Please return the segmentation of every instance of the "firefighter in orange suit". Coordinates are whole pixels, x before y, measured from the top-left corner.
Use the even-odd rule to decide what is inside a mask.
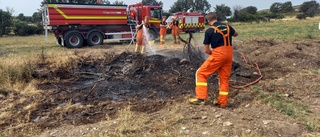
[[[149,20],[148,16],[145,16],[144,20],[141,22],[137,23],[136,28],[138,31],[136,37],[136,44],[135,51],[133,51],[137,54],[144,54],[145,52],[145,46],[147,41],[146,37],[147,36],[144,36],[149,34],[147,33],[149,32],[144,32],[143,26],[146,27],[146,31],[148,31],[150,26],[149,24]],[[145,35],[143,34],[145,33]]]
[[[174,44],[180,44],[180,42],[178,38],[179,36],[179,21],[174,18],[176,17],[172,17],[172,22],[170,26],[171,26],[172,31],[172,35],[174,39]]]
[[[165,44],[165,39],[167,27],[166,17],[164,16],[163,15],[162,20],[160,24],[160,31],[159,36],[160,34],[160,44],[161,46]]]
[[[205,104],[205,102],[208,97],[207,79],[211,75],[216,71],[218,71],[219,81],[219,94],[218,99],[215,103],[215,105],[218,105],[223,108],[227,106],[228,98],[229,83],[230,75],[232,67],[232,55],[233,51],[232,42],[232,36],[236,37],[238,34],[232,27],[227,24],[222,23],[217,21],[217,15],[213,12],[209,12],[206,17],[211,27],[206,30],[203,45],[204,43],[204,49],[206,53],[210,55],[197,71],[196,74],[196,98],[189,99],[189,102],[193,104]],[[209,46],[211,46],[211,51]]]

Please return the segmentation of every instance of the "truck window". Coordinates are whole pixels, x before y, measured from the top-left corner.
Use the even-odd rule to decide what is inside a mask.
[[[172,22],[172,17],[174,16],[169,16],[166,20],[166,22]]]
[[[161,9],[157,8],[151,8],[151,10],[150,10],[152,18],[156,18],[160,19],[161,17]]]

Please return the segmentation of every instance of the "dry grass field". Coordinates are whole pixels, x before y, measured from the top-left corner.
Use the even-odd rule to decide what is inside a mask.
[[[198,66],[192,64],[182,65],[178,63],[184,55],[184,45],[173,45],[171,35],[167,35],[167,44],[162,47],[158,45],[159,41],[148,48],[148,55],[141,59],[131,55],[134,47],[128,43],[106,42],[102,45],[77,49],[70,49],[56,45],[54,36],[49,34],[49,41],[45,43],[45,37],[41,35],[25,37],[0,37],[0,136],[93,136],[110,137],[135,136],[162,136],[175,137],[179,136],[242,137],[272,137],[276,136],[293,137],[316,137],[320,136],[320,45],[319,17],[304,20],[289,19],[260,23],[234,23],[230,24],[240,33],[238,37],[234,38],[234,49],[246,57],[248,64],[242,63],[241,67],[245,68],[253,74],[257,72],[254,63],[259,65],[263,78],[257,83],[248,87],[238,89],[230,88],[230,107],[223,109],[214,106],[211,102],[216,92],[217,79],[213,76],[209,79],[210,98],[208,104],[201,106],[192,106],[185,101],[194,94],[194,73]],[[201,48],[203,37],[203,32],[194,34],[193,45]],[[182,39],[187,39],[189,34],[181,34]],[[246,84],[239,82],[231,81],[231,84]],[[254,76],[248,80],[255,80]]]

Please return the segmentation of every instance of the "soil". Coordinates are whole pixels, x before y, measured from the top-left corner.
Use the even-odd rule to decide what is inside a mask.
[[[33,135],[50,136],[90,136],[79,132],[94,126],[100,129],[99,123],[105,121],[107,117],[113,119],[119,118],[119,111],[129,106],[131,111],[148,115],[154,115],[156,119],[168,115],[173,108],[185,118],[174,128],[182,132],[172,133],[172,136],[307,136],[319,135],[319,126],[314,125],[313,130],[308,129],[308,125],[304,121],[287,115],[276,109],[269,104],[261,101],[261,93],[268,94],[278,93],[285,98],[306,105],[309,109],[306,113],[309,117],[304,120],[312,119],[315,123],[320,122],[320,103],[319,88],[320,78],[319,74],[320,60],[320,41],[314,40],[308,40],[288,42],[281,42],[273,40],[259,39],[253,39],[248,43],[235,41],[234,65],[230,82],[231,86],[241,86],[257,80],[260,76],[259,70],[262,74],[262,79],[256,83],[242,88],[230,88],[229,95],[229,103],[226,109],[219,108],[210,103],[200,107],[187,104],[186,99],[194,96],[195,80],[194,74],[203,60],[195,60],[191,57],[182,48],[159,48],[162,54],[136,55],[129,52],[105,53],[104,58],[96,58],[89,55],[78,60],[76,69],[55,68],[47,64],[39,64],[33,75],[36,80],[41,81],[37,88],[43,92],[28,95],[15,92],[0,91],[1,117],[0,130],[5,131],[7,135],[25,135],[25,131],[32,132]],[[208,102],[212,102],[217,96],[218,88],[218,77],[214,73],[209,79],[209,98]],[[152,136],[152,130],[147,133],[136,133],[131,136]],[[5,112],[14,114],[9,118],[4,116]],[[87,51],[79,49],[79,53]]]

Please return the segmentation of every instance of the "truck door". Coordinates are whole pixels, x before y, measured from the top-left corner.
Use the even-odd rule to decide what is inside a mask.
[[[149,35],[150,39],[155,39],[159,36],[158,35],[160,28],[160,24],[162,16],[162,8],[150,8],[150,16],[151,16],[149,20],[149,22],[151,26],[150,30],[149,31]]]

